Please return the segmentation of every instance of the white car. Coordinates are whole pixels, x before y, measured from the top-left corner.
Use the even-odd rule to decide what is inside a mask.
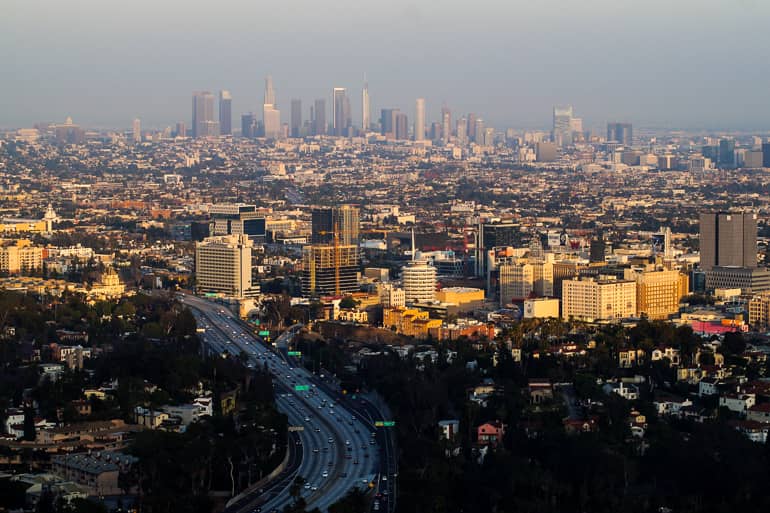
[[[326,478],[328,477],[328,473],[329,472],[325,471],[322,473],[322,477]]]

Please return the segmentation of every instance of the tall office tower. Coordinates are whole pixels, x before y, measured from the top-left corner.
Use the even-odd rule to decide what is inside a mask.
[[[231,93],[226,90],[221,90],[219,94],[219,119],[220,135],[232,135],[232,100]]]
[[[762,157],[763,161],[762,163],[762,167],[769,168],[770,168],[770,143],[764,143],[761,145],[762,153]]]
[[[467,128],[466,133],[469,140],[475,142],[476,140],[476,123],[477,117],[475,113],[469,113],[467,119]]]
[[[467,137],[466,133],[467,129],[467,119],[463,117],[457,120],[456,125],[456,132],[458,144],[463,145],[467,144]]]
[[[180,121],[176,123],[176,129],[175,131],[176,137],[186,137],[187,135],[186,125],[185,123]]]
[[[330,244],[334,242],[334,231],[336,227],[338,234],[338,243],[346,245],[358,245],[359,239],[359,225],[360,211],[358,207],[350,205],[343,205],[338,207],[317,208],[312,210],[312,228],[311,241],[315,244]]]
[[[421,141],[425,139],[426,130],[425,121],[425,98],[417,98],[415,106],[415,114],[414,137],[414,141]]]
[[[484,128],[485,130],[484,122],[482,118],[477,118],[474,124],[475,125],[474,136],[473,141],[478,144],[483,144]]]
[[[207,91],[199,91],[193,93],[192,106],[192,137],[202,137],[214,135],[218,135],[218,124],[214,119],[214,98],[213,94]],[[213,133],[215,128],[217,133]]]
[[[438,122],[432,122],[431,125],[430,135],[430,139],[437,142],[441,140],[442,136],[442,123]]]
[[[241,133],[242,137],[253,138],[257,136],[257,116],[253,113],[246,113],[241,116]]]
[[[364,84],[362,92],[362,130],[364,133],[368,131],[370,127],[370,100],[368,86],[368,82],[364,81]]]
[[[195,267],[196,289],[200,292],[222,293],[234,297],[242,297],[258,294],[260,289],[252,287],[252,262],[253,242],[245,235],[229,235],[207,238],[195,244]]]
[[[268,75],[265,79],[265,86],[263,104],[276,105],[276,100],[275,93],[273,85],[272,76]]]
[[[141,132],[141,122],[139,118],[134,118],[132,126],[132,138],[135,143],[139,143],[142,139]]]
[[[270,139],[277,139],[281,137],[282,133],[281,129],[280,112],[276,107],[275,92],[273,86],[272,77],[268,75],[265,80],[265,87],[263,109],[263,117],[264,137]]]
[[[400,111],[397,109],[392,109],[381,109],[380,123],[381,135],[391,138],[395,138],[395,129],[394,124],[395,114]]]
[[[405,300],[408,303],[429,303],[435,300],[436,284],[436,268],[431,265],[425,260],[412,260],[402,270],[402,278]]]
[[[301,278],[301,292],[304,297],[312,297],[350,293],[359,290],[358,279],[358,246],[347,244],[313,244],[303,247],[302,257],[303,263]]]
[[[451,134],[451,112],[449,108],[445,105],[441,109],[442,117],[442,143],[446,145],[449,141]]]
[[[719,139],[718,162],[720,168],[731,168],[736,166],[735,152],[735,141],[732,139]]]
[[[486,127],[483,132],[483,136],[482,140],[481,145],[486,146],[494,146],[494,127]]]
[[[404,140],[408,139],[408,118],[406,114],[399,111],[395,112],[393,117],[394,133],[395,139],[400,140]]]
[[[316,99],[314,103],[313,134],[316,135],[324,135],[327,133],[326,110],[326,99]]]
[[[607,124],[607,142],[616,142],[629,147],[633,145],[633,131],[631,123],[624,123],[612,122]]]
[[[338,136],[347,136],[349,127],[351,126],[350,105],[345,88],[337,87],[333,88],[332,107],[332,121],[333,135]]]
[[[553,106],[553,118],[552,137],[554,142],[561,147],[566,146],[570,146],[572,142],[571,119],[573,118],[573,109],[571,105],[565,106]]]
[[[700,267],[708,272],[716,267],[728,267],[757,268],[757,214],[752,212],[714,212],[700,214]]]
[[[302,125],[302,104],[300,99],[291,99],[291,137],[300,137],[301,133]]]

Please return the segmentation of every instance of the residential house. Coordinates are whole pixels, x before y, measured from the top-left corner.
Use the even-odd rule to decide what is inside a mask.
[[[529,379],[528,390],[530,398],[530,402],[533,404],[540,404],[553,399],[553,387],[549,380],[545,379]]]
[[[482,424],[477,427],[477,444],[483,446],[496,447],[501,444],[505,433],[505,425],[499,421],[492,421]]]
[[[764,423],[770,423],[770,403],[762,403],[760,404],[756,404],[750,407],[747,413],[747,420],[752,421]]]
[[[745,417],[751,407],[755,405],[756,399],[755,394],[733,393],[726,393],[719,397],[719,406],[728,408],[731,411],[738,413],[742,416]]]
[[[629,384],[622,382],[616,383],[606,383],[603,387],[603,391],[607,394],[614,393],[630,401],[637,400],[639,397],[639,389],[637,385],[633,384]]]

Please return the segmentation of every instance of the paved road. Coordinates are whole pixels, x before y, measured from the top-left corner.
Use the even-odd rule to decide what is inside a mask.
[[[307,504],[307,509],[318,508],[324,512],[354,487],[369,490],[369,483],[381,484],[380,465],[379,436],[368,419],[340,400],[340,395],[329,389],[319,378],[286,357],[285,351],[276,350],[251,332],[245,325],[223,306],[188,294],[179,294],[180,301],[191,308],[200,328],[204,329],[201,338],[212,352],[236,356],[246,352],[248,367],[267,365],[274,378],[277,409],[288,416],[290,426],[302,428],[297,434],[302,457],[295,469],[280,476],[261,492],[240,501],[232,508],[232,512],[280,511],[294,500],[289,493],[290,485],[298,475],[308,482],[300,491]],[[299,327],[295,326],[276,340],[276,345],[284,346]],[[385,454],[393,454],[391,442],[385,442]],[[308,391],[296,391],[297,386],[308,386]]]
[[[374,499],[371,506],[373,512],[380,511],[390,513],[395,512],[397,492],[398,463],[394,428],[376,425],[377,421],[391,418],[389,410],[382,399],[373,394],[343,394],[336,380],[325,369],[320,369],[318,373],[319,379],[317,383],[327,394],[336,398],[338,402],[345,405],[351,411],[375,433],[375,438],[380,451],[378,475],[374,485]],[[284,353],[291,364],[298,366],[303,365],[299,358],[288,357],[288,344],[293,336],[291,332],[279,338],[276,342],[277,348],[280,352]]]

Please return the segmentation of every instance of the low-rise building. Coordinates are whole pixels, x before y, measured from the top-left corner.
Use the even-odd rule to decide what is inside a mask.
[[[92,454],[73,454],[61,456],[53,456],[52,461],[52,472],[56,475],[74,482],[86,488],[90,496],[96,496],[119,495],[124,493],[120,485],[119,477],[121,473],[129,472],[131,466],[138,462],[138,458],[118,452],[97,452]]]
[[[735,412],[744,417],[746,416],[750,408],[754,406],[756,402],[756,398],[755,394],[731,393],[725,393],[719,397],[719,406],[727,408],[731,411]]]
[[[483,446],[496,447],[502,443],[505,432],[505,425],[498,420],[498,421],[487,422],[477,427],[477,444]]]

